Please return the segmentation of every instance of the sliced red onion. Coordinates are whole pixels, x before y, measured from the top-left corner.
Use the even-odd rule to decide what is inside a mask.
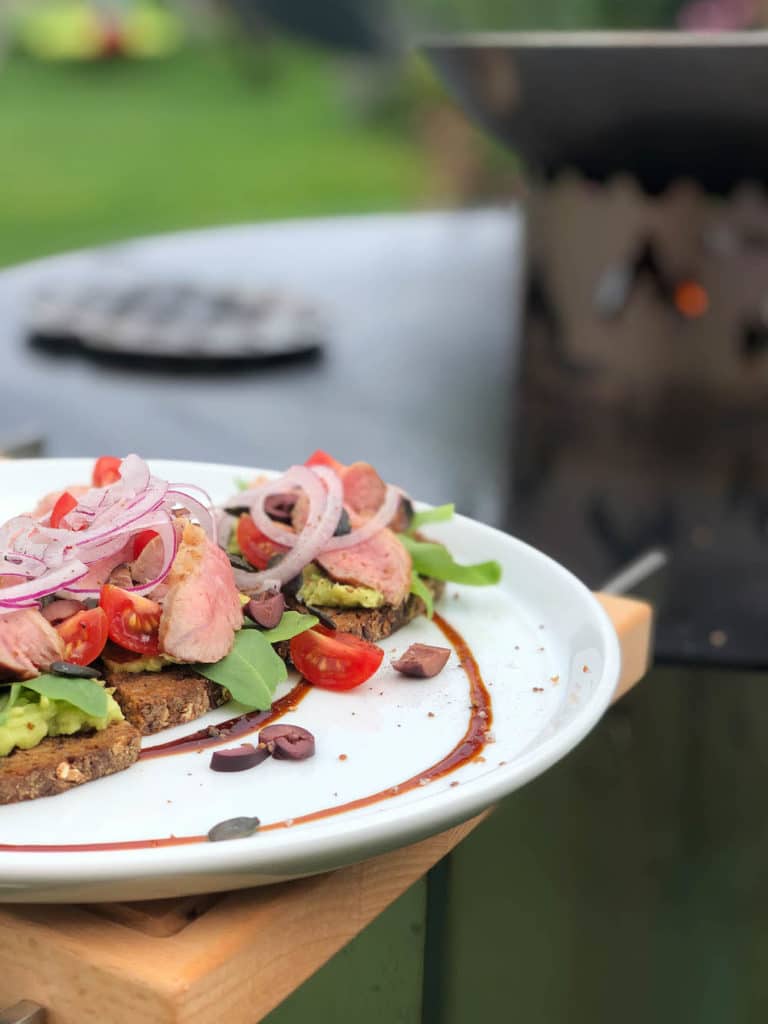
[[[26,578],[39,576],[46,571],[46,564],[43,558],[10,552],[0,558],[0,576],[12,575]]]
[[[89,527],[86,520],[78,514],[78,508],[74,509],[65,519],[70,526],[71,530],[50,530],[51,539],[57,539],[68,536],[70,543],[74,540],[79,548],[102,541],[131,526],[161,506],[166,495],[167,485],[160,487],[151,487],[144,494],[134,497],[126,507],[115,513],[115,517],[106,522],[108,514],[114,510],[114,505],[101,516],[105,521],[103,526],[95,525]],[[77,531],[78,536],[73,538],[73,531]],[[80,526],[86,527],[79,531]]]
[[[88,573],[88,567],[78,559],[74,559],[59,569],[48,572],[43,577],[0,590],[0,606],[9,607],[18,606],[21,602],[38,601],[43,597],[56,592],[68,584],[80,579]]]
[[[198,522],[209,538],[215,541],[216,531],[213,513],[213,503],[207,492],[195,485],[183,483],[184,484],[174,484],[172,489],[167,490],[166,498],[186,507],[190,513]],[[194,498],[190,491],[198,493],[198,499]]]
[[[37,609],[38,605],[37,601],[31,601],[27,604],[20,603],[15,606],[4,606],[0,605],[0,617],[9,615],[27,609]]]
[[[355,546],[369,539],[389,524],[396,513],[402,494],[399,488],[388,484],[383,503],[374,515],[348,534],[340,536],[332,536],[321,552],[340,550]],[[253,492],[254,496],[251,512],[252,517],[259,530],[271,540],[285,547],[294,547],[301,534],[295,534],[271,520],[264,508],[264,501],[267,496],[280,491],[279,485],[285,481],[284,477]],[[338,480],[332,469],[330,473]],[[321,467],[327,473],[327,467]]]
[[[301,534],[293,532],[290,528],[271,519],[265,510],[265,501],[271,494],[282,493],[274,488],[270,487],[256,498],[251,506],[251,516],[255,524],[264,535],[274,542],[284,547],[294,547]]]
[[[132,491],[139,492],[146,490],[152,478],[147,463],[136,454],[130,454],[121,461],[119,481]]]
[[[246,593],[253,593],[262,590],[267,579],[277,579],[283,584],[294,577],[322,551],[335,530],[341,513],[343,493],[341,481],[337,474],[325,467],[315,467],[293,466],[281,477],[253,490],[262,495],[288,489],[293,486],[300,487],[308,498],[309,506],[306,523],[302,531],[296,535],[293,547],[274,565],[260,573],[244,574],[251,576]]]
[[[367,520],[359,527],[345,535],[332,537],[323,549],[323,553],[352,547],[369,539],[388,525],[397,511],[402,494],[399,488],[388,485],[383,503],[374,515]]]
[[[0,608],[32,604],[47,594],[61,592],[78,598],[98,594],[96,586],[111,560],[122,558],[132,536],[142,530],[153,528],[163,539],[163,562],[160,574],[155,579],[132,589],[139,594],[149,593],[168,575],[178,547],[178,539],[171,512],[174,506],[182,504],[198,519],[209,536],[214,536],[214,526],[210,499],[206,492],[193,485],[171,485],[153,476],[145,462],[136,455],[129,455],[122,461],[119,480],[103,488],[92,488],[80,498],[77,505],[61,522],[70,529],[50,527],[48,515],[38,520],[30,516],[17,516],[0,528],[0,570],[7,565],[8,575],[18,574],[27,581],[3,589]]]

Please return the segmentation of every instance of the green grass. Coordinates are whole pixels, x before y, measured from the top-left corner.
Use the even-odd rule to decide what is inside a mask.
[[[0,71],[0,153],[2,157],[2,188],[0,192],[0,265],[74,247],[164,230],[266,218],[396,209],[415,205],[424,194],[425,162],[404,127],[362,122],[340,101],[340,81],[329,58],[313,51],[280,48],[272,55],[273,74],[257,75],[258,51],[245,58],[222,46],[188,50],[170,60],[153,64],[123,63],[70,67],[43,65],[15,56]]]

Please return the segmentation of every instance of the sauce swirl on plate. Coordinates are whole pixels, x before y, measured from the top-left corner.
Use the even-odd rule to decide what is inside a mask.
[[[433,620],[453,648],[468,679],[471,712],[464,736],[443,758],[403,781],[385,789],[345,803],[319,809],[294,818],[262,824],[259,832],[293,827],[375,804],[428,784],[479,757],[488,740],[492,721],[491,699],[472,651],[457,630],[436,613]],[[217,726],[218,734],[211,734],[207,728],[167,743],[157,745],[142,752],[142,759],[156,758],[217,745],[256,730],[295,708],[312,687],[300,681],[289,693],[275,703],[270,711],[246,713]],[[68,852],[115,851],[189,845],[208,841],[207,834],[87,844],[54,845],[42,844],[0,844],[0,852]]]

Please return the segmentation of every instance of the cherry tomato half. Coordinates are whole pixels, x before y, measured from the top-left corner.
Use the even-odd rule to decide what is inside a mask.
[[[250,515],[244,514],[239,517],[237,528],[237,541],[241,551],[248,562],[258,569],[262,570],[267,568],[270,561],[274,556],[286,553],[289,549],[274,542],[258,529]]]
[[[319,625],[294,637],[290,642],[290,656],[296,668],[307,681],[315,685],[331,689],[344,690],[354,688],[367,680],[376,672],[382,661],[384,652],[381,647],[350,634],[338,632]]]
[[[121,458],[110,456],[102,456],[96,460],[92,475],[92,482],[94,487],[104,487],[117,481],[120,477],[120,471]]]
[[[316,466],[324,466],[332,468],[334,471],[339,472],[344,468],[343,464],[325,451],[318,449],[310,455],[304,465],[309,467]]]
[[[77,506],[78,502],[76,498],[68,491],[64,491],[56,501],[50,514],[50,526],[53,528],[59,528],[63,517],[65,516]]]
[[[159,654],[159,627],[162,610],[161,605],[147,598],[134,594],[107,583],[101,590],[100,604],[106,614],[109,638],[123,648],[144,655],[153,656]]]
[[[101,607],[78,612],[59,625],[57,631],[64,641],[65,647],[64,660],[79,665],[88,665],[102,653],[108,638],[107,617]]]
[[[156,531],[149,529],[138,532],[133,538],[132,555],[134,560],[137,559],[146,546],[158,535]]]

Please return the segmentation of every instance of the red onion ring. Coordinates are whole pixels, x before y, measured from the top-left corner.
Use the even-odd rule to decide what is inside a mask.
[[[45,577],[28,581],[24,583],[5,588],[0,591],[0,607],[12,608],[19,607],[20,603],[26,603],[38,601],[43,597],[56,592],[66,585],[80,579],[88,573],[88,567],[78,559],[74,559],[59,569],[48,572]]]
[[[255,505],[270,493],[274,493],[299,486],[307,496],[309,503],[306,524],[300,533],[296,535],[293,546],[275,565],[261,572],[242,575],[247,577],[245,592],[252,593],[263,590],[267,582],[276,580],[283,584],[294,577],[322,551],[335,531],[342,511],[343,494],[341,481],[337,474],[325,467],[315,467],[293,466],[280,477],[254,489]]]
[[[193,517],[197,520],[209,539],[215,541],[216,535],[215,522],[213,512],[213,503],[207,492],[193,484],[182,483],[176,484],[166,492],[166,499],[172,499],[187,508]],[[202,500],[196,500],[189,492],[196,492]]]
[[[332,536],[320,553],[340,550],[355,546],[369,539],[388,525],[396,514],[402,495],[401,489],[387,484],[384,500],[375,514],[349,533],[338,537]],[[282,477],[248,493],[252,496],[251,515],[255,524],[262,533],[274,542],[290,548],[295,546],[301,534],[296,534],[274,522],[265,511],[265,498],[271,494],[285,492],[288,473]],[[325,467],[312,467],[316,469],[321,468],[328,474],[329,470]],[[339,480],[338,476],[331,469],[330,474]]]
[[[384,500],[376,513],[367,520],[359,527],[353,530],[348,534],[340,536],[333,536],[325,546],[322,553],[345,549],[364,542],[388,526],[396,513],[402,496],[400,489],[388,484]]]
[[[178,539],[172,507],[182,504],[197,518],[209,536],[214,536],[214,523],[210,498],[200,487],[183,484],[172,485],[152,475],[147,464],[136,455],[128,455],[121,463],[119,479],[107,487],[90,489],[61,521],[68,529],[50,527],[50,514],[38,520],[30,516],[16,516],[0,528],[0,571],[5,565],[10,570],[3,575],[16,575],[26,581],[1,589],[0,611],[33,605],[49,593],[63,592],[78,596],[97,596],[99,591],[92,585],[72,586],[88,574],[92,565],[123,554],[132,536],[146,529],[154,529],[163,540],[163,559],[160,572],[155,579],[131,589],[138,594],[149,593],[168,575],[178,548]]]

